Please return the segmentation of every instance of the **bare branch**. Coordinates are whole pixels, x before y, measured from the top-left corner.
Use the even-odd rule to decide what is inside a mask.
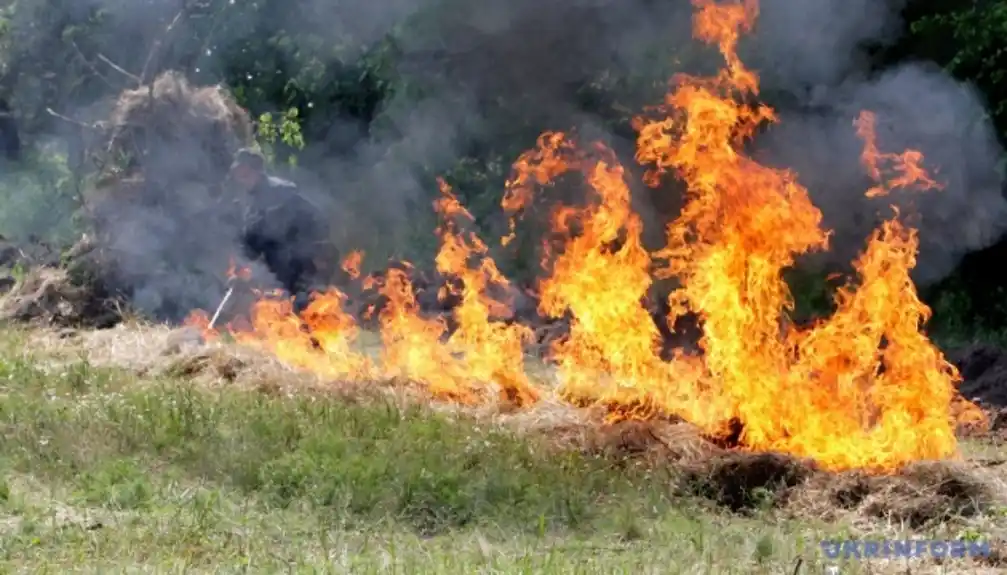
[[[140,84],[142,83],[141,78],[138,76],[129,72],[117,64],[113,62],[108,58],[104,55],[99,53],[96,57],[114,70]]]
[[[92,62],[88,60],[74,40],[71,40],[70,43],[74,50],[77,56],[92,73],[99,78],[112,89],[118,89],[118,87],[113,85],[103,74],[99,72]]]
[[[188,3],[184,3],[182,7],[165,29],[161,36],[152,45],[140,76],[140,85],[150,83],[157,74],[161,53],[166,42],[171,36],[177,25],[189,11],[189,7]]]
[[[89,124],[73,118],[66,116],[55,111],[52,108],[48,107],[44,110],[50,115],[54,117],[79,127],[91,130],[98,130],[102,129],[102,123]]]

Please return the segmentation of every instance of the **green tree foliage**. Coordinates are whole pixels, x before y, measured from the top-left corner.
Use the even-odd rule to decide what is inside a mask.
[[[299,113],[297,108],[290,108],[276,118],[270,113],[264,113],[259,116],[257,124],[257,138],[269,163],[274,164],[281,159],[292,166],[297,164],[296,151],[304,149],[305,143],[299,119]],[[280,152],[278,159],[278,148]]]
[[[917,56],[934,60],[959,78],[973,82],[985,95],[993,118],[1002,133],[1007,131],[1007,0],[927,0],[914,3],[909,10],[911,51]]]
[[[29,154],[17,165],[4,165],[4,176],[0,181],[0,234],[21,237],[33,236],[45,241],[60,243],[73,242],[79,229],[76,216],[79,203],[79,188],[68,168],[65,156],[42,149]]]

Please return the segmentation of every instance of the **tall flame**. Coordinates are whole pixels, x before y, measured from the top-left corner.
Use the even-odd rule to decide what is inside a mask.
[[[492,287],[505,288],[509,285],[488,254],[488,248],[474,233],[463,234],[453,229],[451,218],[472,222],[472,216],[457,200],[447,183],[442,180],[440,184],[442,195],[436,205],[446,222],[441,232],[442,247],[436,259],[437,268],[441,273],[455,276],[461,280],[460,294],[462,303],[454,310],[459,325],[448,341],[448,347],[464,355],[467,365],[467,373],[477,381],[495,381],[501,386],[504,397],[519,405],[530,404],[537,400],[539,395],[530,382],[523,368],[523,344],[532,338],[531,329],[519,324],[490,320],[493,315],[499,317],[509,315],[510,303],[489,296]],[[468,262],[473,257],[480,261],[474,270]]]
[[[511,221],[504,246],[516,237],[516,217],[533,203],[538,190],[570,172],[580,173],[594,194],[584,207],[560,206],[552,214],[552,232],[566,239],[563,247],[545,261],[549,274],[538,285],[540,314],[571,319],[569,335],[551,345],[551,359],[558,367],[560,397],[578,404],[603,403],[615,417],[645,417],[654,413],[677,414],[711,434],[724,436],[740,429],[739,444],[746,449],[779,451],[816,459],[824,468],[890,472],[911,461],[954,457],[956,425],[985,423],[983,412],[957,395],[958,374],[920,329],[931,313],[919,299],[910,276],[918,245],[917,233],[900,221],[898,210],[873,234],[854,265],[857,277],[837,292],[835,315],[802,329],[789,320],[794,301],[782,274],[801,254],[827,248],[830,234],[821,227],[822,215],[792,172],[763,166],[744,153],[743,146],[764,123],[777,121],[772,109],[756,102],[760,81],[737,55],[738,38],[753,27],[759,12],[756,0],[725,2],[695,0],[695,38],[717,47],[726,64],[714,77],[677,76],[662,104],[636,119],[638,161],[648,167],[644,182],[655,188],[670,174],[686,185],[686,202],[679,216],[666,227],[666,246],[651,254],[642,246],[642,220],[633,210],[625,172],[612,151],[600,144],[583,148],[571,135],[550,131],[516,161],[501,204]],[[379,314],[383,350],[378,362],[353,348],[358,329],[338,289],[316,296],[307,310],[297,316],[287,300],[263,299],[252,310],[252,329],[239,337],[266,347],[283,360],[333,378],[401,377],[425,384],[435,396],[468,403],[481,401],[490,382],[511,402],[527,406],[542,396],[525,371],[522,351],[532,332],[512,319],[506,295],[512,290],[489,255],[488,247],[468,229],[473,220],[444,181],[435,208],[441,217],[436,270],[452,280],[445,294],[456,298],[452,321],[422,313],[406,270],[390,268],[381,280],[371,277],[385,300]],[[940,184],[924,170],[921,152],[884,153],[878,149],[875,114],[865,111],[853,124],[864,145],[861,161],[874,183],[865,193],[879,199],[896,189],[940,189]],[[644,304],[655,277],[678,282],[669,297],[669,326],[688,313],[702,322],[701,354],[676,353],[673,361],[662,360],[660,334]],[[353,253],[342,266],[357,279],[363,254]]]

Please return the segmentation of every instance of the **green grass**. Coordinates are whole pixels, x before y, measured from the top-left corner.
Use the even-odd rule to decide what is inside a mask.
[[[818,540],[844,531],[841,526],[823,528],[776,518],[767,510],[744,518],[716,510],[706,502],[676,494],[674,471],[551,449],[543,442],[416,408],[403,411],[383,404],[351,404],[333,399],[272,397],[255,393],[197,388],[180,381],[137,382],[126,372],[98,369],[82,361],[53,372],[13,355],[12,343],[0,366],[0,571],[204,571],[409,573],[792,573],[799,556],[805,573],[821,573]]]

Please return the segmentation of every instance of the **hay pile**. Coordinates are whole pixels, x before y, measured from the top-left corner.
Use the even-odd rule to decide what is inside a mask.
[[[198,188],[187,184],[204,184],[203,194],[217,187],[225,175],[235,151],[253,142],[253,124],[248,114],[222,86],[192,86],[180,72],[168,71],[157,77],[151,85],[125,91],[118,97],[106,126],[104,152],[97,185],[84,196],[88,212],[99,229],[105,229],[123,204],[137,204],[154,207],[175,203],[183,192],[198,193]]]
[[[71,326],[105,327],[116,322],[108,309],[129,307],[160,320],[176,320],[210,300],[218,300],[232,251],[224,245],[234,245],[235,226],[227,227],[218,196],[235,151],[253,143],[253,124],[248,114],[222,86],[193,86],[178,72],[168,71],[155,78],[151,84],[124,91],[117,98],[107,121],[99,123],[101,134],[91,147],[97,170],[94,183],[83,190],[83,213],[92,232],[86,239],[87,248],[33,263],[27,276],[15,283],[1,277],[0,285],[7,294],[0,305],[0,319]],[[23,250],[16,250],[0,242],[0,259],[21,262]]]
[[[40,267],[29,271],[22,280],[14,284],[0,299],[0,320],[21,323],[35,323],[63,327],[81,327],[101,329],[117,325],[124,314],[115,299],[96,284],[77,281],[66,268]]]
[[[228,263],[234,230],[227,227],[221,212],[220,191],[235,151],[253,143],[253,121],[223,86],[193,86],[181,73],[170,71],[159,75],[151,84],[122,92],[116,101],[105,128],[96,184],[84,193],[85,213],[93,230],[98,252],[96,259],[104,283],[137,304],[137,308],[156,319],[173,320],[213,298]]]
[[[39,324],[48,326],[101,328],[111,326],[118,322],[124,308],[92,272],[93,261],[89,258],[93,248],[89,236],[84,236],[78,243],[62,254],[51,245],[33,238],[25,242],[16,244],[0,237],[0,321]]]
[[[112,158],[120,157],[127,158],[125,165],[106,164],[106,175],[120,175],[123,171],[135,176],[138,169],[147,183],[169,184],[181,181],[215,181],[222,176],[231,162],[233,154],[238,148],[249,145],[253,140],[253,124],[248,114],[222,86],[192,86],[180,72],[168,71],[157,77],[151,85],[124,91],[117,100],[108,122],[107,153]]]

